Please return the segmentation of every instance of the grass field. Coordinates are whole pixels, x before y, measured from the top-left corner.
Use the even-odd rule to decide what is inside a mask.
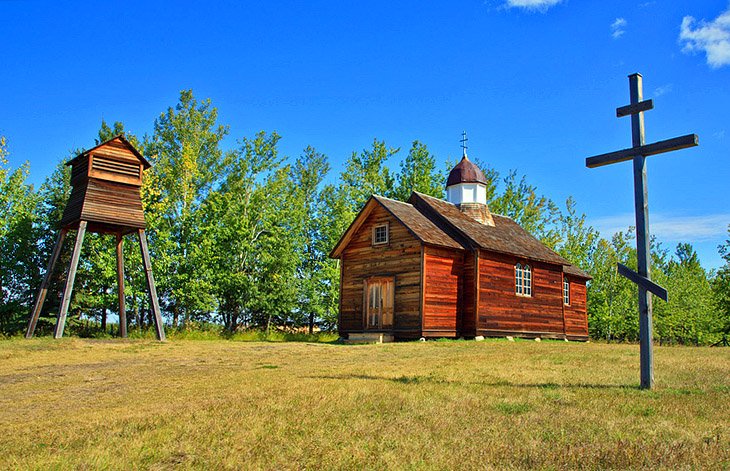
[[[62,339],[0,341],[0,469],[181,468],[218,469],[345,469],[404,468],[408,469],[605,468],[730,469],[730,349],[661,347],[655,349],[657,389],[651,392],[638,390],[638,346],[554,342],[460,341],[351,346],[325,344],[177,340],[172,342]]]

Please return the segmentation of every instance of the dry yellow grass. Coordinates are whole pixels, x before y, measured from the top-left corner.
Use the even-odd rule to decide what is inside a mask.
[[[131,469],[197,468],[202,469],[398,469],[610,468],[727,469],[730,465],[730,349],[656,347],[657,391],[638,390],[638,346],[547,342],[436,342],[357,346],[293,343],[245,343],[226,341],[108,341],[39,339],[0,341],[0,469]]]

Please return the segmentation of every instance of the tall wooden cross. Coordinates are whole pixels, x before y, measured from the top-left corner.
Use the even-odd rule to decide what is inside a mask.
[[[640,344],[641,388],[652,389],[654,385],[652,333],[652,303],[650,292],[667,301],[667,291],[650,280],[650,235],[649,231],[646,157],[690,147],[698,146],[698,135],[691,134],[650,144],[645,144],[643,112],[653,109],[653,100],[643,100],[642,74],[629,74],[630,94],[630,104],[616,109],[617,117],[631,116],[632,148],[586,158],[586,166],[592,168],[629,160],[633,161],[638,273],[619,263],[618,268],[619,273],[638,285],[638,293],[640,317]]]

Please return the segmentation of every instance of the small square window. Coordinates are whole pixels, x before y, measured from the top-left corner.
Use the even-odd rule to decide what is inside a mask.
[[[387,223],[382,225],[378,225],[373,228],[373,245],[387,244],[389,240],[388,227]]]

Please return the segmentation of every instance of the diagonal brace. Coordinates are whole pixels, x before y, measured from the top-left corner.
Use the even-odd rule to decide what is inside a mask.
[[[668,293],[666,289],[653,282],[649,279],[640,275],[624,265],[618,262],[618,273],[625,277],[642,288],[652,293],[666,302],[668,301]]]

